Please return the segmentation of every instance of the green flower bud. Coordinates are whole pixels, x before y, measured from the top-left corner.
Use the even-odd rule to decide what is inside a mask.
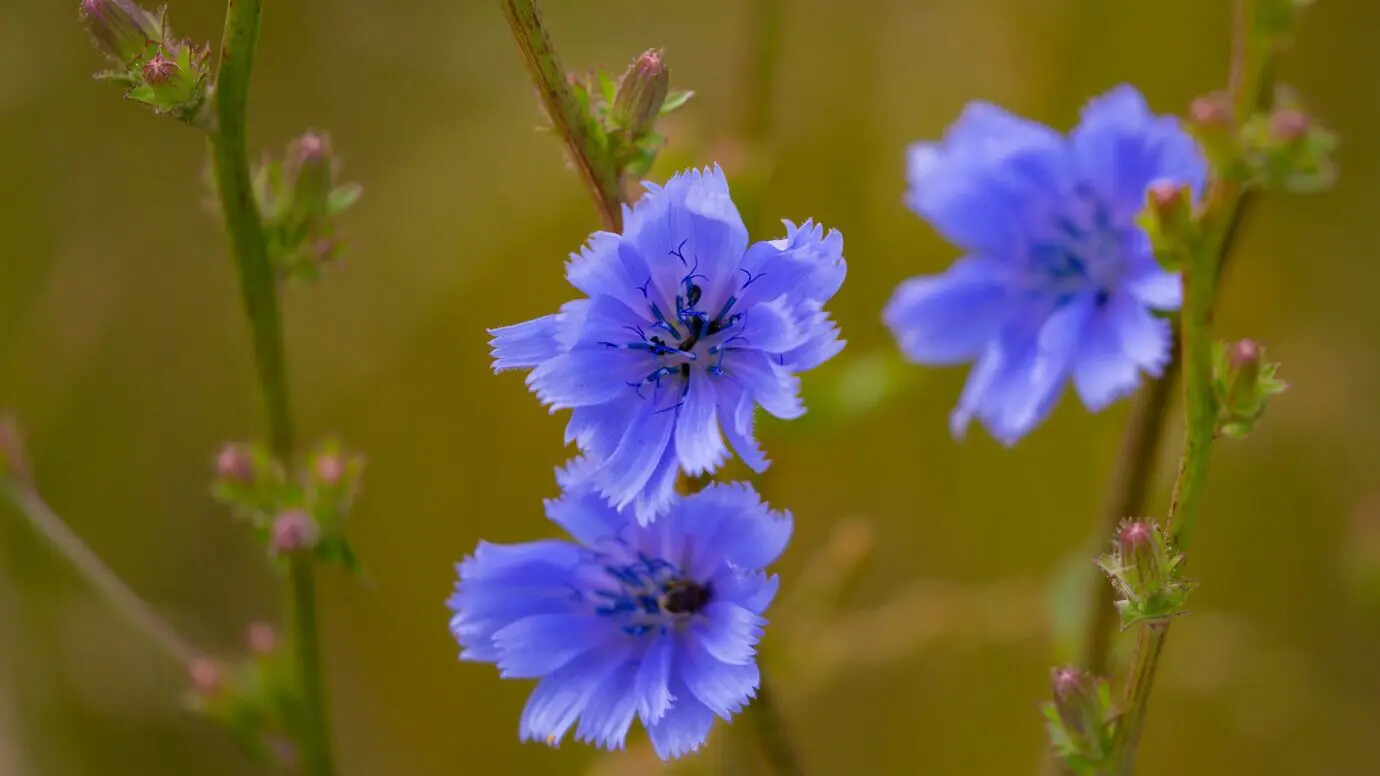
[[[621,127],[633,142],[651,132],[666,100],[669,89],[670,75],[659,50],[649,50],[638,57],[629,69],[618,86],[612,109],[612,117],[616,126]]]
[[[80,17],[87,27],[96,46],[113,62],[125,68],[138,66],[145,62],[156,47],[164,38],[163,26],[160,18],[127,0],[82,0],[80,7]]]
[[[1218,342],[1214,351],[1214,391],[1219,411],[1218,415],[1219,431],[1226,436],[1237,439],[1246,436],[1264,413],[1268,398],[1284,391],[1288,385],[1275,377],[1278,364],[1265,362],[1263,348],[1252,340],[1244,339],[1228,346]]]

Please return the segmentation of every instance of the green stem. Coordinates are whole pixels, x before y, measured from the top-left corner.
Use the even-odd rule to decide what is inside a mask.
[[[283,329],[276,278],[255,197],[247,152],[246,132],[249,85],[260,28],[263,0],[229,0],[215,88],[217,120],[212,142],[221,205],[238,271],[243,303],[250,324],[260,390],[265,403],[271,447],[280,460],[290,461],[294,446],[288,396]],[[301,744],[305,776],[329,776],[334,772],[321,667],[315,607],[314,571],[309,558],[295,558],[290,562],[286,614],[304,708],[304,727]]]
[[[779,776],[803,776],[804,772],[800,759],[792,744],[775,695],[764,673],[756,697],[745,713],[753,726],[763,756],[771,771]]]
[[[1216,435],[1218,409],[1212,385],[1212,348],[1211,327],[1219,277],[1225,256],[1236,237],[1246,210],[1248,190],[1236,180],[1220,177],[1210,188],[1201,221],[1201,241],[1188,252],[1183,270],[1184,298],[1179,322],[1184,365],[1185,438],[1166,524],[1172,543],[1182,553],[1190,542],[1205,489],[1211,447]],[[1117,774],[1131,776],[1160,657],[1170,629],[1170,622],[1142,625],[1123,699],[1123,717],[1118,728]],[[1234,7],[1233,49],[1229,88],[1239,121],[1270,107],[1273,94],[1273,52],[1253,39],[1252,0],[1236,0]]]
[[[535,0],[504,0],[504,12],[524,59],[529,74],[555,130],[565,145],[570,159],[579,172],[596,204],[605,227],[612,231],[620,231],[624,196],[620,172],[603,145],[591,131],[590,118],[578,103],[541,20]]]
[[[125,619],[148,636],[167,656],[185,666],[200,653],[184,641],[181,636],[119,578],[81,539],[42,498],[32,486],[15,478],[0,476],[0,492],[57,551],[64,556],[88,583]]]

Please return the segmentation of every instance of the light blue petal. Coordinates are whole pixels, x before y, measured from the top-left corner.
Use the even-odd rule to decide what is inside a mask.
[[[703,609],[704,618],[696,624],[693,633],[704,650],[718,662],[733,665],[743,665],[753,661],[756,654],[755,647],[762,635],[762,627],[767,623],[764,618],[734,603],[725,601],[715,601]]]
[[[979,355],[1005,322],[1010,303],[1005,288],[1007,270],[1002,264],[990,259],[970,257],[958,261],[943,275],[918,277],[902,282],[883,311],[884,320],[898,340],[902,353],[916,363],[943,365],[970,361]]]
[[[728,354],[723,363],[726,372],[741,383],[751,395],[754,401],[774,416],[784,420],[796,419],[805,413],[805,408],[799,397],[799,378],[787,372],[767,354],[753,350],[745,350]]]
[[[1099,412],[1116,400],[1134,391],[1140,382],[1140,376],[1136,365],[1123,352],[1118,331],[1107,319],[1105,308],[1099,315],[1099,320],[1089,327],[1083,344],[1074,365],[1073,375],[1074,385],[1085,407],[1092,412]]]
[[[732,448],[743,462],[755,472],[760,473],[768,469],[769,463],[755,439],[753,430],[756,405],[750,393],[736,380],[726,376],[714,378],[718,404],[717,408],[723,432]]]
[[[742,326],[732,345],[751,348],[769,353],[783,353],[802,345],[807,334],[796,322],[785,295],[757,305],[743,314]]]
[[[631,658],[631,648],[624,642],[616,641],[603,648],[587,652],[541,680],[530,697],[523,711],[520,724],[520,736],[522,740],[534,740],[557,746],[603,684]]]
[[[640,401],[638,412],[626,429],[615,450],[601,465],[595,475],[601,493],[617,508],[622,509],[633,502],[657,469],[671,441],[675,423],[675,411],[669,408],[661,409],[652,400]]]
[[[1163,270],[1153,258],[1148,258],[1129,273],[1124,282],[1124,289],[1143,304],[1153,309],[1172,311],[1180,308],[1182,297],[1182,285],[1180,275]]]
[[[590,460],[585,469],[585,473],[613,453],[627,429],[642,407],[643,402],[636,399],[636,391],[630,391],[632,400],[616,400],[593,406],[578,407],[573,410],[565,431],[565,444],[576,443],[582,451],[587,452]]]
[[[1145,191],[1152,182],[1162,179],[1188,184],[1199,194],[1206,177],[1206,167],[1194,142],[1172,117],[1159,117],[1151,113],[1143,98],[1132,86],[1120,86],[1089,102],[1084,109],[1081,121],[1071,134],[1073,148],[1082,174],[1121,220],[1133,217],[1144,207]]]
[[[605,232],[596,232],[578,254],[572,254],[566,265],[566,278],[573,286],[591,297],[610,296],[635,309],[646,303],[639,289],[649,276],[646,262],[633,246],[625,244],[621,235]]]
[[[607,347],[606,343],[621,347],[633,342],[642,341],[637,333],[638,329],[646,326],[646,319],[615,297],[602,295],[589,300],[578,328],[570,339],[572,349],[596,349],[601,346]],[[631,354],[641,360],[644,373],[653,369],[645,351]]]
[[[587,491],[570,493],[571,483],[568,479],[564,486],[567,492],[560,498],[544,502],[547,517],[560,526],[576,540],[588,547],[595,547],[601,540],[618,537],[627,525],[627,518],[619,513],[601,499]],[[570,466],[564,472],[573,471]]]
[[[688,170],[674,176],[662,187],[648,186],[648,191],[626,215],[624,227],[624,238],[635,246],[648,265],[656,300],[668,316],[673,315],[675,295],[682,293],[684,280],[692,274],[704,275],[703,292],[706,303],[727,297],[725,288],[748,242],[747,231],[732,201],[722,170],[716,167],[704,170]]]
[[[791,513],[771,511],[749,482],[711,483],[700,491],[684,498],[680,510],[686,532],[701,538],[701,547],[689,569],[690,575],[703,577],[712,574],[722,560],[742,570],[760,569],[775,561],[784,550],[793,528]]]
[[[907,204],[950,241],[970,251],[1004,254],[1016,243],[1033,204],[1042,196],[1055,195],[1069,184],[1063,138],[1048,128],[1013,115],[997,106],[982,102],[970,104],[947,132],[942,144],[918,143],[907,151],[908,183]]]
[[[667,445],[657,466],[643,488],[634,498],[631,505],[634,514],[639,524],[644,526],[650,523],[667,510],[675,496],[675,485],[677,477],[681,470],[680,462],[673,445]]]
[[[605,681],[589,700],[580,718],[576,733],[576,739],[606,749],[624,749],[627,734],[636,715],[637,705],[634,687],[637,665],[630,662],[620,666],[611,678]]]
[[[645,360],[631,350],[598,348],[571,352],[558,355],[541,363],[527,376],[527,383],[542,403],[549,406],[552,410],[595,405],[610,401],[624,392],[632,392],[627,383],[641,381],[647,370]]]
[[[492,367],[495,372],[512,369],[533,367],[557,355],[560,350],[557,340],[557,315],[549,315],[518,324],[490,329],[491,355],[494,359]]]
[[[1159,375],[1170,356],[1171,344],[1171,327],[1167,320],[1154,316],[1128,294],[1116,294],[1109,300],[1106,312],[1107,324],[1115,327],[1123,351],[1129,360],[1151,375]]]
[[[552,673],[575,658],[612,640],[619,633],[611,621],[583,612],[530,616],[509,625],[494,633],[494,643],[500,654],[498,665],[502,678],[537,678]]]
[[[807,313],[802,325],[807,335],[801,345],[784,353],[782,357],[783,366],[789,371],[797,373],[812,369],[824,363],[840,352],[847,343],[839,337],[839,330],[828,314],[817,309]]]
[[[679,410],[675,431],[675,448],[681,466],[689,476],[695,476],[718,469],[727,458],[728,452],[719,429],[716,408],[715,382],[704,369],[691,369],[688,388]]]
[[[672,680],[671,689],[677,700],[663,717],[650,724],[644,719],[653,748],[662,760],[671,760],[696,751],[704,744],[715,718],[713,713],[690,692],[683,681],[677,676]]]
[[[682,645],[682,659],[679,666],[679,675],[692,694],[706,707],[721,718],[728,720],[744,706],[754,695],[760,683],[760,670],[755,662],[740,664],[727,664],[718,660],[706,650],[702,642],[692,637],[685,639]]]
[[[644,654],[636,674],[635,691],[638,713],[644,724],[649,727],[662,718],[671,707],[675,699],[669,688],[675,644],[672,636],[662,634],[656,636]]]

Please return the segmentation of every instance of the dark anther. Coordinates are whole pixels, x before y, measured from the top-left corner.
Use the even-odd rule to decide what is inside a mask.
[[[684,266],[686,261],[683,255],[683,247],[689,241],[686,239],[681,241],[679,245],[673,250],[669,251],[669,255],[677,257]]]
[[[663,611],[672,614],[695,614],[711,603],[713,596],[713,590],[712,585],[701,585],[695,582],[686,580],[674,580],[666,584],[664,591],[660,597],[660,606]]]

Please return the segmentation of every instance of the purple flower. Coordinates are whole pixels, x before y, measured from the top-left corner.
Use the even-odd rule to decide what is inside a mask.
[[[950,421],[953,434],[960,437],[974,416],[1005,444],[1012,444],[1048,416],[1070,378],[1085,406],[1095,412],[1137,388],[1141,372],[1157,376],[1170,355],[1169,325],[1150,310],[1176,310],[1180,302],[1180,279],[1158,267],[1145,232],[1136,224],[1148,187],[1157,180],[1185,184],[1198,196],[1208,171],[1196,145],[1174,118],[1153,116],[1136,90],[1123,85],[1086,105],[1079,125],[1067,137],[984,102],[970,105],[940,143],[919,143],[910,148],[908,205],[966,253],[943,274],[905,280],[883,314],[908,359],[925,365],[976,362]]]
[[[771,512],[748,484],[714,484],[690,496],[673,496],[665,515],[645,526],[581,486],[546,504],[547,515],[576,541],[548,540],[512,545],[483,544],[458,566],[459,583],[448,604],[454,613],[450,627],[462,648],[461,659],[495,663],[504,678],[540,679],[521,716],[520,738],[556,745],[574,728],[577,739],[605,748],[622,748],[634,719],[641,720],[657,753],[666,760],[697,750],[705,740],[716,716],[728,720],[754,697],[760,678],[754,650],[766,621],[762,616],[777,591],[778,579],[761,571],[782,553],[793,529],[789,513]]]
[[[769,465],[753,435],[753,414],[758,405],[777,418],[790,419],[803,415],[797,373],[822,363],[843,348],[837,329],[822,308],[841,286],[846,272],[841,235],[807,221],[798,227],[788,221],[785,239],[751,244],[720,168],[679,173],[663,187],[648,184],[648,193],[624,214],[624,234],[598,232],[566,265],[566,279],[588,297],[566,303],[559,313],[491,331],[495,371],[531,367],[526,383],[551,410],[573,409],[565,437],[584,452],[584,464],[575,472],[617,508],[632,507],[639,520],[647,523],[669,505],[677,473],[699,474],[716,471],[730,456],[730,447],[756,472]]]

